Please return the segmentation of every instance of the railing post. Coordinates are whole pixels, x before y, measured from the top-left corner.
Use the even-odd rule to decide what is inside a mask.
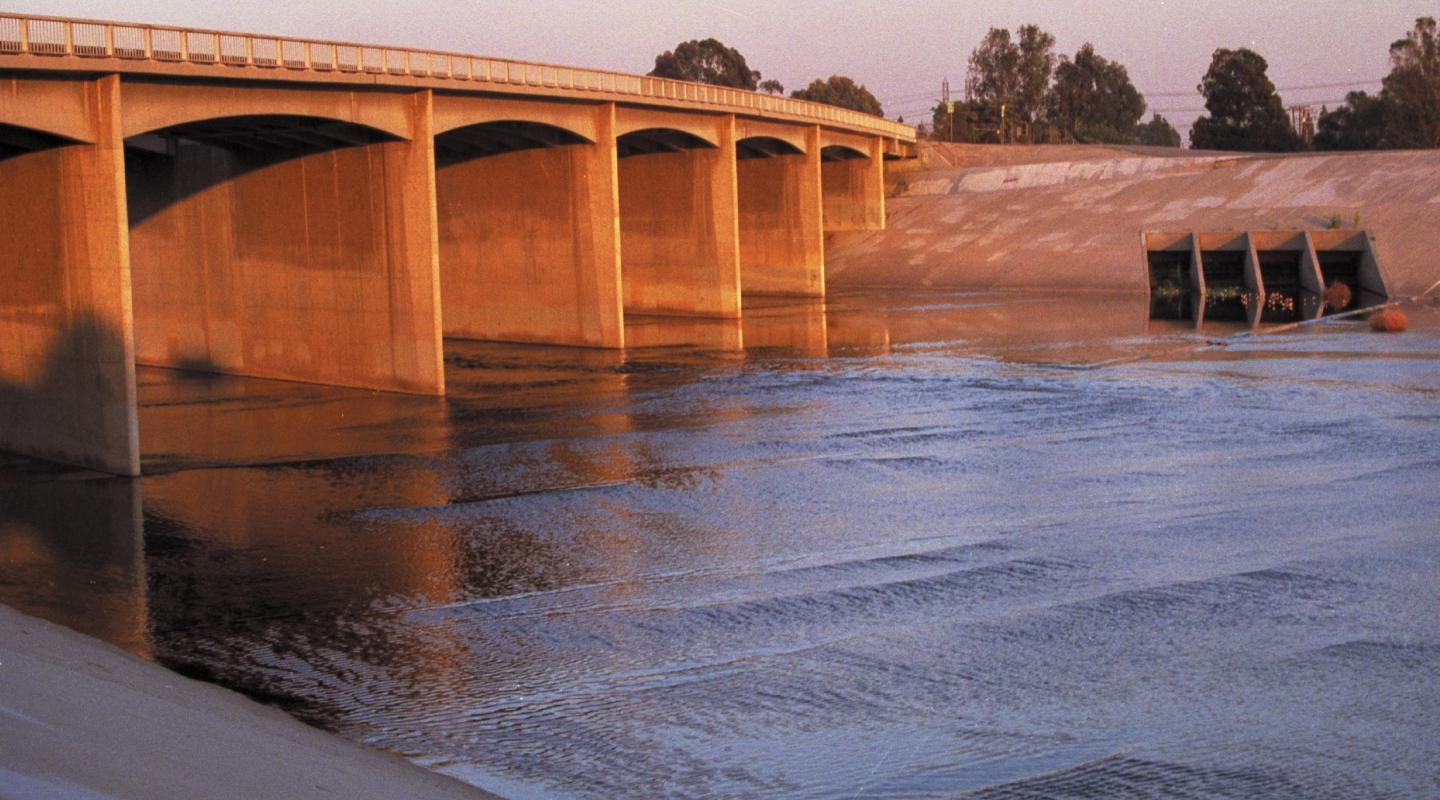
[[[247,35],[244,37],[245,45],[245,50],[244,54],[245,58],[245,64],[248,66],[254,66],[253,43],[253,37]]]
[[[313,62],[311,49],[312,47],[312,42],[308,41],[304,41],[302,44],[303,56],[303,66],[306,71],[311,71]]]
[[[179,31],[179,53],[181,62],[189,62],[188,32],[183,29]]]
[[[109,24],[104,25],[105,33],[105,40],[106,56],[115,57],[114,36],[114,26]]]
[[[29,53],[28,19],[22,18],[19,21],[20,52],[24,53]]]
[[[223,59],[221,45],[221,37],[219,33],[215,33],[214,36],[213,48],[214,56],[214,63],[218,65],[223,63]]]
[[[145,60],[153,60],[152,29],[146,26],[142,31],[143,55]]]
[[[73,24],[69,21],[62,22],[63,40],[63,53],[66,55],[74,55],[73,48]]]

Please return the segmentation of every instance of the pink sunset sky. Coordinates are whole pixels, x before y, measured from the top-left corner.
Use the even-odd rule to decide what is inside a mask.
[[[945,77],[960,95],[969,53],[990,26],[1013,28],[1032,21],[1056,36],[1058,53],[1072,53],[1089,40],[1104,57],[1123,63],[1150,106],[1185,131],[1204,105],[1195,89],[1217,47],[1252,47],[1270,62],[1269,74],[1287,103],[1336,104],[1351,89],[1377,90],[1388,69],[1388,45],[1409,30],[1418,16],[1440,16],[1437,0],[1322,0],[1258,3],[1252,0],[1060,2],[1056,0],[789,2],[742,0],[624,0],[615,3],[574,0],[432,0],[424,4],[351,0],[8,0],[6,10],[41,14],[146,22],[435,49],[637,72],[649,71],[655,55],[687,39],[715,37],[744,53],[751,67],[793,89],[834,73],[847,74],[869,87],[892,118],[901,115],[911,123],[927,120]]]

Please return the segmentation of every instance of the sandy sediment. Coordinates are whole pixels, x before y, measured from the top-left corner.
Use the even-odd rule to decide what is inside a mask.
[[[208,798],[386,798],[475,800],[494,796],[454,780],[322,732],[225,689],[187,679],[98,641],[0,605],[0,798],[132,798],[148,800]]]
[[[1440,262],[1432,244],[1440,238],[1440,150],[1274,156],[1190,152],[1178,149],[1063,146],[1051,147],[956,147],[928,152],[923,145],[919,163],[890,174],[886,231],[837,233],[827,236],[827,284],[837,288],[937,288],[961,290],[1083,290],[1145,293],[1146,279],[1140,236],[1142,231],[1318,230],[1336,226],[1368,230],[1393,294],[1417,293],[1440,278]]]

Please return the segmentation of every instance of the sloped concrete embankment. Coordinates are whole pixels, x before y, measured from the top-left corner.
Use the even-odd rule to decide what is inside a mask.
[[[0,797],[153,800],[204,798],[354,798],[434,800],[494,800],[495,796],[312,728],[225,689],[186,679],[99,641],[0,605]]]
[[[892,176],[886,231],[834,233],[827,238],[827,283],[834,288],[928,288],[962,290],[1031,290],[1145,292],[1146,279],[1140,234],[1144,230],[1294,230],[1357,226],[1370,232],[1393,294],[1416,294],[1440,279],[1440,151],[1284,156],[1230,156],[1149,150],[1135,153],[1095,147],[1095,157],[1062,161],[909,172]]]

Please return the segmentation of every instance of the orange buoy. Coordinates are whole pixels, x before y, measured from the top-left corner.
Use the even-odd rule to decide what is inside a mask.
[[[1392,333],[1405,332],[1408,327],[1408,319],[1404,313],[1394,309],[1385,309],[1369,316],[1369,323],[1372,330],[1377,332]]]

